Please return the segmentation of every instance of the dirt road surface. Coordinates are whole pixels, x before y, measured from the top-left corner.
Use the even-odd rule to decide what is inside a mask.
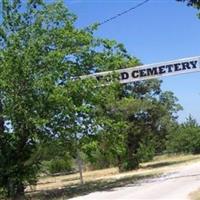
[[[134,184],[126,185],[125,187],[115,188],[111,190],[91,193],[87,195],[74,198],[72,200],[144,200],[183,200],[190,199],[189,194],[200,187],[200,160],[198,162],[177,167],[177,168],[174,172],[170,173],[163,174],[162,176],[157,178],[147,179],[140,181]]]

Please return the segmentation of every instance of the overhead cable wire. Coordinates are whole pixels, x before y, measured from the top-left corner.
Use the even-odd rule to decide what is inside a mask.
[[[109,18],[97,24],[100,26],[113,20],[119,17],[132,11],[142,6],[148,2],[149,1],[151,0],[146,0],[136,5],[135,6],[128,9],[120,13],[116,14],[116,15]]]

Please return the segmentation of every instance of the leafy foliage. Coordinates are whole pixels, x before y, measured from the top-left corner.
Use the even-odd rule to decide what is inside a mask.
[[[89,156],[89,160],[93,163],[98,163],[103,162],[104,164],[100,164],[97,166],[107,167],[112,165],[118,165],[121,170],[130,170],[138,167],[140,162],[144,160],[147,160],[153,157],[155,153],[162,153],[165,149],[166,137],[169,133],[176,123],[176,114],[182,107],[177,103],[177,99],[172,92],[162,92],[160,88],[160,82],[156,80],[146,81],[127,85],[119,87],[119,94],[110,102],[102,105],[98,104],[99,112],[104,113],[103,117],[105,118],[106,123],[102,126],[102,130],[92,138],[86,142],[84,149],[85,153]]]
[[[92,32],[96,29],[96,25],[82,29],[77,29],[74,25],[76,18],[64,5],[61,1],[57,1],[51,4],[45,3],[41,0],[29,0],[25,3],[19,0],[3,0],[3,7],[1,15],[2,19],[2,23],[0,26],[0,67],[1,71],[0,78],[1,120],[0,145],[0,187],[4,189],[8,197],[15,199],[23,197],[25,185],[32,184],[36,182],[42,156],[42,152],[41,148],[47,141],[56,140],[67,142],[67,146],[70,150],[70,156],[75,157],[77,149],[81,149],[84,143],[85,136],[90,137],[100,130],[104,128],[108,118],[100,117],[106,113],[101,112],[99,108],[114,101],[118,94],[119,85],[116,83],[103,88],[98,86],[103,84],[91,79],[83,80],[75,80],[78,76],[94,72],[121,68],[123,66],[134,66],[140,62],[136,59],[128,55],[123,45],[110,40],[94,38]],[[112,125],[119,126],[117,121],[115,124],[111,119]]]
[[[165,148],[166,135],[167,135],[176,122],[176,113],[182,108],[177,102],[177,98],[170,92],[162,92],[160,88],[161,83],[157,80],[153,80],[149,81],[139,82],[128,86],[128,88],[125,88],[125,95],[129,98],[134,100],[129,101],[128,105],[123,105],[124,112],[123,115],[125,118],[124,120],[127,122],[128,126],[126,137],[125,148],[126,149],[124,157],[122,160],[125,160],[126,165],[123,168],[128,169],[138,168],[140,160],[147,160],[154,156],[154,153],[161,153]]]
[[[200,8],[200,4],[199,0],[176,0],[179,1],[186,2],[188,6],[193,6],[199,8]]]
[[[182,2],[186,2],[188,6],[191,6],[199,10],[200,8],[200,1],[198,0],[176,0]],[[198,13],[198,17],[200,18],[200,13]]]
[[[140,64],[139,60],[129,55],[123,45],[111,40],[96,38],[92,35],[98,25],[94,25],[78,30],[74,25],[76,18],[64,5],[62,1],[55,1],[55,3],[45,3],[41,0],[29,0],[25,2],[18,0],[2,0],[3,6],[1,15],[2,21],[0,28],[0,123],[0,188],[7,198],[16,199],[23,199],[25,186],[36,183],[38,174],[42,161],[50,162],[52,172],[62,171],[71,168],[71,160],[76,158],[78,153],[84,153],[87,160],[96,168],[100,168],[114,165],[126,170],[138,167],[140,161],[152,158],[154,152],[161,152],[164,148],[167,133],[174,125],[176,118],[175,114],[181,108],[173,94],[169,92],[162,92],[160,88],[160,82],[155,80],[125,85],[121,85],[117,82],[102,87],[103,82],[91,79],[79,80],[79,76],[107,70],[111,70],[135,66]]]
[[[184,123],[175,130],[169,134],[167,142],[167,148],[168,152],[179,153],[191,153],[195,154],[200,153],[200,128],[196,121],[190,116],[189,117],[185,123]]]

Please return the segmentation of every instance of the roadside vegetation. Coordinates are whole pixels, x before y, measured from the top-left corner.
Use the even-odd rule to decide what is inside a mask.
[[[49,4],[42,0],[2,0],[0,32],[0,166],[0,199],[26,199],[25,191],[29,191],[28,188],[42,186],[41,177],[79,173],[82,185],[78,185],[77,174],[66,176],[77,184],[75,188],[83,189],[92,187],[85,172],[110,168],[111,172],[105,171],[106,175],[114,173],[119,173],[144,168],[145,164],[140,164],[152,160],[155,156],[170,153],[189,153],[196,154],[200,153],[200,126],[191,116],[182,124],[178,123],[178,112],[183,109],[175,95],[170,91],[161,91],[162,80],[152,80],[120,85],[115,79],[110,85],[103,79],[99,81],[92,79],[79,80],[80,76],[97,72],[137,66],[143,64],[140,60],[128,53],[124,45],[113,40],[97,38],[93,35],[98,27],[98,23],[84,28],[75,27],[76,16],[68,10],[62,1],[56,1]],[[129,176],[127,181],[153,174],[144,174],[135,177],[134,173]],[[196,1],[189,4],[198,8]],[[93,178],[98,174],[88,175]]]

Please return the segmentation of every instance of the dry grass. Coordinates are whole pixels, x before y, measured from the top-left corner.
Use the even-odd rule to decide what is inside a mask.
[[[84,178],[85,184],[81,186],[79,183],[79,174],[65,175],[64,176],[48,177],[41,178],[36,186],[32,188],[28,188],[27,191],[30,194],[27,196],[43,195],[42,199],[58,199],[59,196],[71,197],[82,194],[88,193],[94,191],[116,187],[125,185],[129,183],[132,183],[139,179],[153,176],[157,176],[163,173],[176,171],[180,167],[184,164],[184,166],[189,163],[197,161],[200,161],[200,155],[177,155],[169,156],[165,155],[163,156],[159,156],[155,157],[153,161],[151,162],[142,163],[139,169],[127,172],[121,173],[119,172],[118,168],[112,168],[100,170],[84,172],[83,176]],[[50,198],[49,194],[54,196]],[[32,198],[30,199],[36,199]],[[36,198],[37,199],[41,198]]]
[[[192,200],[200,200],[200,187],[199,189],[189,194],[189,198]]]

